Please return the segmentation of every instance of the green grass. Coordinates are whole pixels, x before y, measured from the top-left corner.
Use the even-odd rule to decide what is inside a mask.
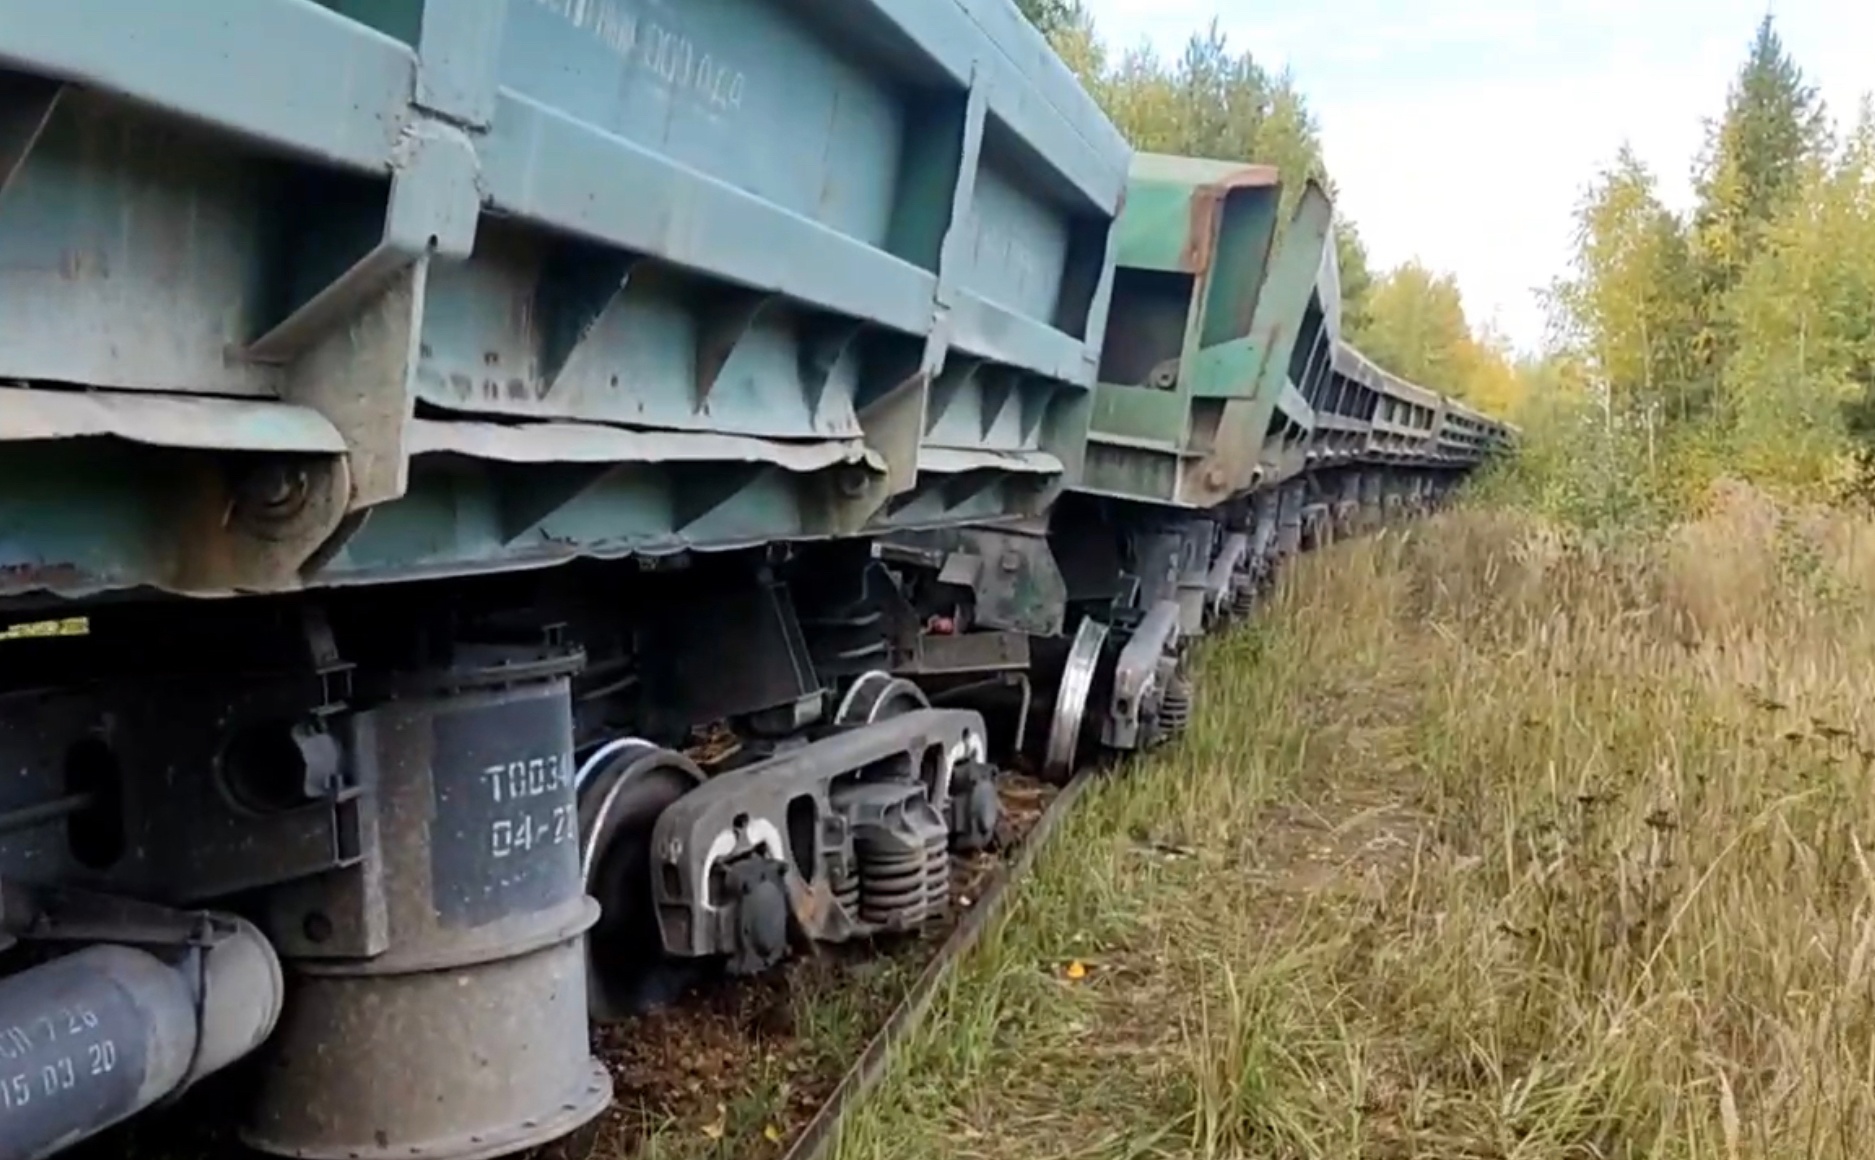
[[[1588,544],[1515,516],[1469,511],[1306,558],[1262,623],[1211,645],[1203,660],[1200,714],[1179,746],[1096,788],[1057,837],[1009,916],[962,967],[878,1092],[850,1118],[838,1154],[845,1160],[893,1157],[1517,1157],[1864,1157],[1875,1144],[1875,785],[1875,622],[1875,530],[1848,519],[1779,512],[1747,494],[1667,536]]]

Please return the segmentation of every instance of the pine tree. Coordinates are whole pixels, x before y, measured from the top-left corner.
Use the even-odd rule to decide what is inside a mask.
[[[1784,47],[1770,15],[1764,16],[1748,56],[1731,86],[1722,118],[1709,127],[1707,145],[1695,175],[1696,207],[1691,238],[1699,272],[1700,356],[1710,391],[1736,341],[1726,299],[1764,243],[1765,231],[1799,192],[1806,164],[1826,148],[1828,132],[1822,103]]]

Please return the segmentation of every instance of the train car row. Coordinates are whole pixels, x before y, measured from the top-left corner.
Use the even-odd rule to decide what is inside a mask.
[[[588,1029],[659,999],[689,963],[760,972],[799,945],[917,927],[949,907],[949,857],[987,842],[996,822],[995,761],[1020,752],[1058,779],[1099,751],[1140,750],[1188,719],[1187,643],[1250,605],[1273,565],[1308,541],[1423,502],[1512,440],[1512,429],[1377,368],[1343,340],[1328,198],[1262,167],[1135,154],[1008,0],[318,0],[0,0],[0,1160],[38,1160],[247,1059],[241,1139],[282,1157],[476,1159],[563,1136],[611,1098]]]

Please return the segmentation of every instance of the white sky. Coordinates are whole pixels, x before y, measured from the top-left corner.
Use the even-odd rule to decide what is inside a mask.
[[[1358,224],[1377,270],[1413,257],[1457,276],[1473,320],[1493,322],[1518,345],[1533,349],[1543,335],[1543,313],[1532,291],[1564,270],[1572,208],[1586,182],[1626,139],[1662,180],[1664,194],[1676,207],[1690,202],[1689,171],[1703,138],[1702,118],[1716,117],[1767,5],[1763,0],[1227,0],[1085,0],[1103,37],[1114,50],[1148,40],[1170,58],[1215,15],[1233,50],[1247,49],[1272,70],[1289,64],[1320,122],[1328,162],[1340,189],[1342,207]],[[1852,120],[1860,94],[1875,87],[1875,0],[1774,0],[1771,9],[1786,46],[1840,120]]]

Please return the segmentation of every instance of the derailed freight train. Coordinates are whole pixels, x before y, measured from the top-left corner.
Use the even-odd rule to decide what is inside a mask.
[[[595,1116],[611,1095],[587,1032],[670,992],[687,964],[760,972],[800,942],[918,927],[950,907],[949,857],[987,842],[996,821],[995,758],[1018,752],[1058,780],[1100,751],[1136,751],[1178,730],[1191,710],[1187,643],[1250,607],[1277,561],[1309,543],[1424,503],[1515,437],[1512,429],[1383,372],[1342,341],[1329,202],[1312,184],[1286,198],[1273,170],[1133,153],[1008,0],[165,0],[0,0],[0,1160],[44,1157],[247,1059],[242,1140],[279,1156],[482,1158],[557,1138]]]

